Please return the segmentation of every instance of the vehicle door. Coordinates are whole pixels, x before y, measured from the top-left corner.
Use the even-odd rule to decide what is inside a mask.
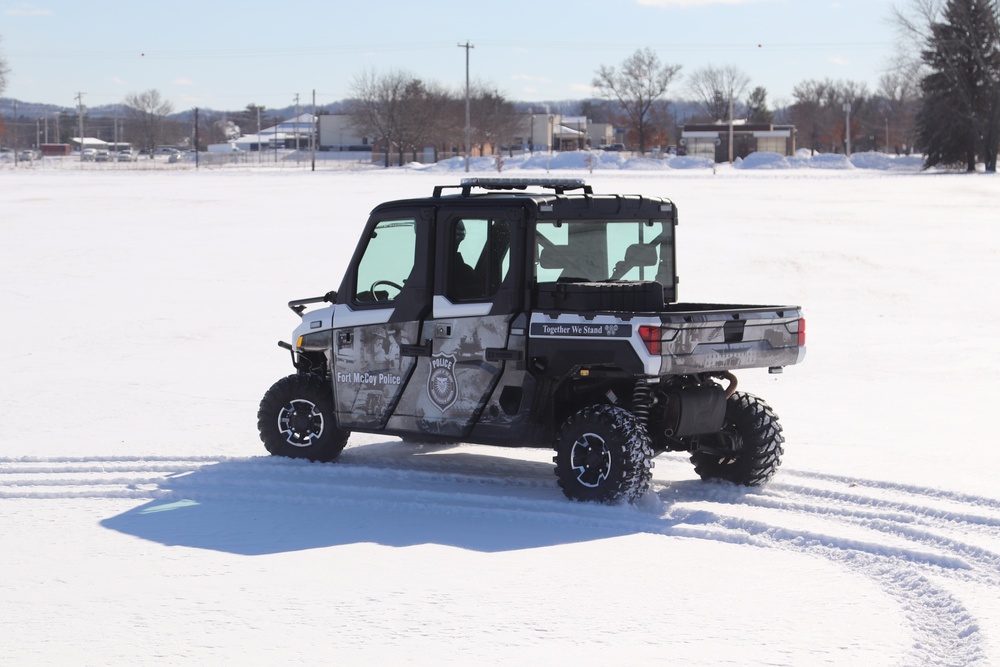
[[[466,210],[440,210],[436,224],[436,261],[432,310],[424,325],[422,342],[428,355],[420,359],[403,401],[408,407],[399,412],[412,410],[413,422],[406,426],[428,434],[460,437],[468,434],[480,422],[509,420],[510,416],[500,406],[501,382],[508,372],[514,373],[524,354],[524,334],[511,338],[511,323],[522,310],[523,291],[519,288],[523,265],[511,251],[512,247],[523,247],[523,209],[512,206],[502,208],[490,207],[488,213]],[[520,409],[520,396],[518,392],[516,406],[509,399],[503,404],[516,411]]]
[[[333,320],[333,383],[339,423],[346,428],[374,430],[383,428],[396,407],[415,369],[422,323],[430,312],[432,285],[430,268],[433,255],[433,208],[385,211],[373,217],[341,286]]]

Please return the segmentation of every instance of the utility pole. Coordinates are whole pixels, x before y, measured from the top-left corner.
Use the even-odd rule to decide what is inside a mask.
[[[732,92],[731,91],[729,101],[729,109],[728,116],[729,114],[728,135],[728,154],[729,162],[731,165],[734,161],[734,104]]]
[[[295,110],[294,131],[295,139],[296,163],[298,164],[300,160],[299,121],[300,110],[299,103],[300,96],[297,93],[295,96]]]
[[[316,93],[314,88],[312,91],[312,121],[310,131],[311,168],[312,171],[315,172],[316,164],[316,154],[318,135],[318,126],[319,118],[316,114]]]
[[[458,48],[464,48],[466,52],[466,88],[465,111],[465,170],[468,174],[470,168],[471,140],[470,90],[469,75],[469,57],[470,49],[475,47],[467,41],[465,44],[458,44]]]
[[[84,93],[79,91],[76,96],[78,104],[79,137],[80,160],[83,161],[84,140],[83,117],[83,106],[82,101]]]
[[[845,139],[846,155],[851,156],[851,142],[850,121],[851,103],[844,103],[843,108],[846,117],[845,122]]]
[[[194,107],[194,139],[195,161],[196,170],[200,167],[198,147],[199,145],[199,107]]]

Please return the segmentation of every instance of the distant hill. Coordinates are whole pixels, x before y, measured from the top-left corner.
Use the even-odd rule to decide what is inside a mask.
[[[579,115],[582,109],[599,108],[603,105],[613,108],[613,104],[605,100],[591,99],[581,100],[558,100],[539,102],[527,102],[513,101],[514,106],[521,112],[550,113],[565,115]],[[14,112],[13,105],[17,102],[17,117],[24,119],[30,119],[50,117],[57,113],[75,115],[77,110],[75,106],[65,106],[28,102],[6,98],[0,98],[0,116],[13,118]],[[85,106],[85,114],[92,118],[120,118],[126,115],[122,104]],[[670,109],[680,124],[697,114],[697,104],[683,100],[670,100]],[[266,108],[267,117],[293,118],[297,113],[294,104],[283,108]],[[322,105],[317,107],[318,113],[343,113],[348,103],[348,99]],[[235,115],[245,112],[245,107],[237,109],[219,110],[201,107],[200,112],[216,116]],[[168,119],[182,121],[193,121],[194,108],[175,111]],[[311,105],[302,104],[299,108],[299,114],[313,111]],[[606,122],[604,118],[592,118],[596,122]]]

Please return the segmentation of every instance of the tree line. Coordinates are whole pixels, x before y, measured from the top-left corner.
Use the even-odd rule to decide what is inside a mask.
[[[794,124],[799,146],[820,152],[880,150],[899,153],[922,152],[927,166],[961,166],[971,171],[982,161],[987,171],[995,172],[1000,134],[1000,8],[997,0],[911,0],[908,9],[894,11],[900,37],[897,59],[883,72],[874,91],[862,82],[807,79],[794,86],[791,102],[769,107],[766,88],[751,85],[751,78],[734,65],[708,66],[692,71],[676,100],[667,94],[681,79],[681,66],[662,62],[654,51],[643,47],[617,65],[601,65],[591,83],[600,99],[577,101],[559,110],[563,114],[583,116],[624,129],[628,147],[642,151],[676,142],[677,125],[689,123],[723,123],[740,118],[752,123]],[[427,146],[451,150],[497,151],[525,135],[524,116],[531,107],[508,99],[496,87],[480,82],[473,85],[468,95],[471,146],[465,147],[466,90],[455,91],[400,70],[379,73],[368,69],[354,79],[350,98],[339,105],[357,130],[385,149],[386,158]],[[126,139],[148,149],[197,134],[202,144],[229,139],[235,126],[252,132],[279,119],[263,117],[263,108],[252,103],[238,113],[202,112],[196,134],[190,123],[169,119],[174,109],[156,90],[127,95],[121,107]],[[6,84],[9,68],[0,56],[0,95]]]

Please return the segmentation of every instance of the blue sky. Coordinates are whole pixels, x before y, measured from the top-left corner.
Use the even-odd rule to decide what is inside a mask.
[[[465,85],[465,51],[457,45],[470,41],[470,75],[520,102],[592,97],[590,82],[600,65],[617,65],[638,48],[651,47],[664,63],[682,65],[681,76],[667,97],[686,97],[684,75],[704,66],[736,65],[769,93],[769,102],[790,101],[793,85],[806,79],[846,79],[866,82],[872,90],[896,42],[889,0],[574,0],[493,2],[365,0],[354,2],[242,2],[33,0],[26,2],[0,0],[0,51],[11,70],[5,96],[27,101],[73,106],[79,91],[88,107],[120,102],[128,93],[156,89],[179,110],[194,107],[235,110],[252,103],[274,108],[293,105],[297,93],[305,104],[315,91],[318,104],[348,98],[354,79],[367,68],[379,72],[399,69],[456,89]]]

